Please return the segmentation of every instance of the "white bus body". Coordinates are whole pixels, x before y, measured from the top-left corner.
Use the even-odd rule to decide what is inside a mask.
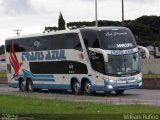
[[[109,92],[114,91],[119,94],[123,93],[124,90],[131,89],[140,88],[142,84],[142,77],[140,67],[140,63],[138,49],[134,38],[132,34],[128,28],[122,27],[92,27],[90,28],[84,28],[73,30],[54,32],[43,34],[16,37],[7,39],[5,42],[6,52],[5,50],[6,57],[8,82],[10,87],[18,87],[22,90],[26,90],[31,91],[38,89],[49,89],[72,90],[76,95],[85,92],[91,94],[96,91],[100,91]]]

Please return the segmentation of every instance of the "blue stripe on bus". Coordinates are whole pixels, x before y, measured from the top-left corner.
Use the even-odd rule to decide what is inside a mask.
[[[9,83],[9,85],[8,83],[9,87],[11,87],[15,88],[19,87],[18,83]]]
[[[34,81],[50,81],[54,82],[55,80],[53,75],[47,74],[33,74],[30,72],[26,70],[23,70],[24,77],[26,80],[28,76],[29,77]]]

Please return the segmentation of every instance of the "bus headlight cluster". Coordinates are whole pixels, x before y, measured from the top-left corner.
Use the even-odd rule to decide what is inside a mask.
[[[138,80],[142,80],[142,77],[138,77]]]
[[[139,85],[139,87],[142,86],[142,82],[140,82]]]
[[[114,83],[118,81],[115,80],[109,80],[110,83]]]
[[[113,89],[112,85],[108,85],[109,90],[110,89]]]
[[[109,80],[109,82],[113,83],[114,81],[113,80]]]

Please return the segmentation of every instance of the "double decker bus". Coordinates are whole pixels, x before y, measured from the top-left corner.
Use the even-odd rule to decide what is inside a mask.
[[[124,27],[89,27],[87,28],[83,28],[72,30],[53,32],[43,34],[39,34],[24,36],[17,37],[6,39],[5,44],[5,53],[7,65],[7,71],[8,83],[10,87],[18,88],[22,91],[31,91],[43,89],[54,90],[72,90],[74,94],[78,94],[85,93],[89,95],[93,94],[97,91],[103,91],[107,93],[114,91],[118,94],[122,94],[125,90],[132,89],[140,88],[142,85],[142,77],[140,63],[140,59],[137,45],[133,35],[129,29]]]

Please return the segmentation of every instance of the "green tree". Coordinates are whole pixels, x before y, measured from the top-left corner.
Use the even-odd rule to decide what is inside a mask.
[[[65,30],[66,29],[65,25],[65,21],[61,12],[60,13],[58,21],[58,30]]]
[[[48,32],[48,33],[52,31],[56,32],[58,29],[55,25],[54,27],[45,27],[44,32],[42,33]]]
[[[5,53],[4,49],[4,45],[1,45],[0,48],[0,55]]]

